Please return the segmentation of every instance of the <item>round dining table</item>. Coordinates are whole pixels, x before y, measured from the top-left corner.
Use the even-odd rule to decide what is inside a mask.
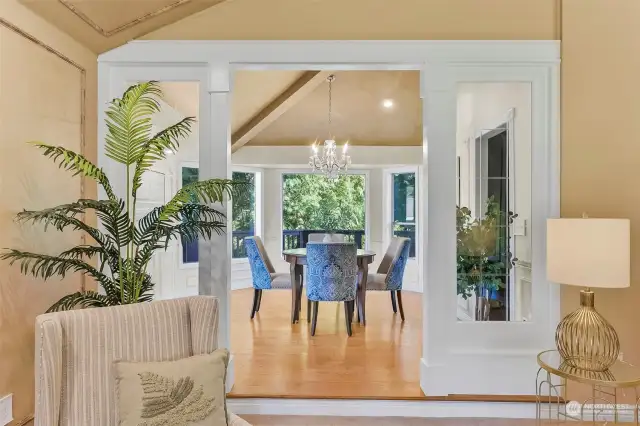
[[[303,267],[307,262],[307,248],[290,249],[283,250],[282,254],[285,261],[289,263],[290,267],[292,287],[292,310],[291,319],[292,323],[299,321],[300,304],[301,294],[303,283]],[[372,263],[375,256],[375,252],[367,250],[357,249],[357,255],[358,275],[359,283],[356,296],[357,300],[359,321],[364,325],[366,324],[365,307],[366,287],[368,272],[368,265]]]

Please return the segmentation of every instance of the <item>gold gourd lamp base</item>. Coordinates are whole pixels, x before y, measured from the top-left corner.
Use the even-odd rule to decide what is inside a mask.
[[[556,343],[557,349],[567,365],[583,370],[600,372],[605,371],[615,363],[618,358],[620,347],[618,336],[612,325],[596,311],[594,303],[594,293],[588,288],[580,292],[580,308],[566,316],[558,325],[556,331]]]

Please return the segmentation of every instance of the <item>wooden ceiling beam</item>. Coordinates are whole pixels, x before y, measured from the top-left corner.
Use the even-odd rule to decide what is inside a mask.
[[[249,142],[263,130],[310,93],[326,80],[330,73],[325,71],[306,71],[302,75],[271,102],[233,133],[231,138],[232,144],[231,151],[234,152]]]

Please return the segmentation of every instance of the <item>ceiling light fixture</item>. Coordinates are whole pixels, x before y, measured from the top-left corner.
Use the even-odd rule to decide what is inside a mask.
[[[343,145],[341,156],[339,158],[336,152],[336,141],[331,131],[332,119],[332,84],[335,79],[335,75],[330,75],[327,79],[329,86],[329,107],[328,114],[329,136],[324,142],[322,156],[319,155],[319,149],[315,141],[312,146],[312,152],[309,163],[313,171],[321,172],[325,174],[327,178],[336,179],[340,173],[346,172],[351,162],[350,156],[347,154],[348,142]]]
[[[165,150],[164,148],[164,153],[168,155],[170,155],[174,153],[171,149],[167,148]]]
[[[388,109],[392,108],[394,105],[394,103],[392,99],[384,99],[382,103],[383,107],[387,108]]]

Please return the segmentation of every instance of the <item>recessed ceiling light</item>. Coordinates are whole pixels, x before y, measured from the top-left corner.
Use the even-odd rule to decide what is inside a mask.
[[[168,149],[164,149],[164,153],[168,155],[174,154],[173,153],[173,151],[172,150],[167,148]]]
[[[392,108],[394,105],[394,104],[393,100],[389,99],[384,99],[382,103],[383,107],[387,108],[388,109]]]

